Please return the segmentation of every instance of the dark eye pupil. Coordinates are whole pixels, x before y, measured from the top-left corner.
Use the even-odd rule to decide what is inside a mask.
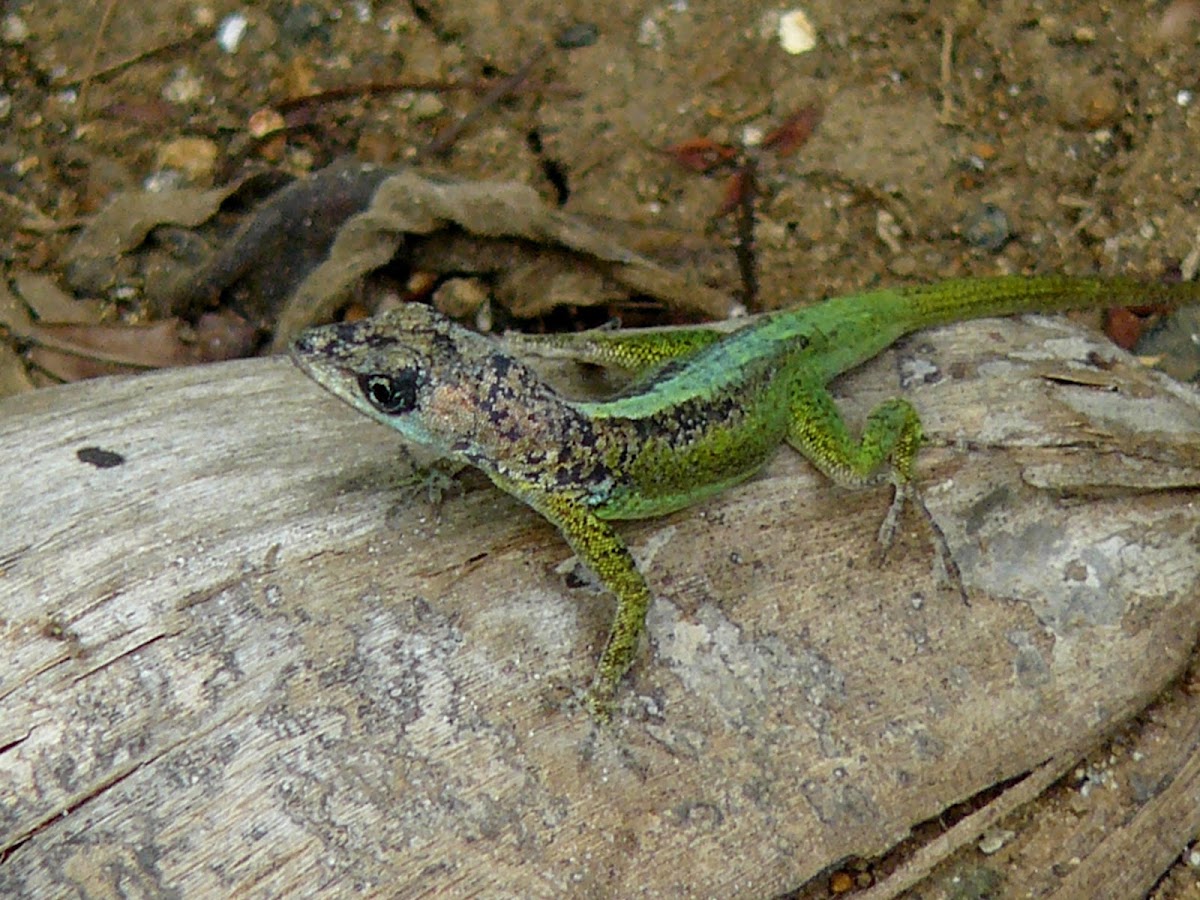
[[[409,412],[416,407],[417,393],[416,373],[410,371],[406,371],[394,376],[379,374],[367,374],[359,376],[359,387],[370,403],[382,412],[390,414]]]

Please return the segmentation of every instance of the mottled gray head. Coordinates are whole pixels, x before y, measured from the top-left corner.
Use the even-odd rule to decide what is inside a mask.
[[[510,477],[523,467],[540,473],[564,446],[593,443],[590,423],[518,360],[503,352],[493,341],[454,323],[424,305],[408,304],[372,319],[311,329],[302,334],[291,348],[292,358],[307,375],[358,410],[399,431],[404,437],[441,455],[468,462],[496,475],[503,469]]]
[[[473,357],[486,350],[486,340],[448,321],[426,305],[409,304],[371,319],[314,328],[303,332],[290,348],[293,361],[320,385],[371,417],[396,429],[411,440],[444,452],[452,449],[446,444],[470,431],[470,423],[445,419],[455,411],[447,406],[446,389],[462,381]]]

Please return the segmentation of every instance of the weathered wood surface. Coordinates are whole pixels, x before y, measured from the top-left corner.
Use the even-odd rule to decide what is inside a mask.
[[[648,646],[626,684],[618,723],[599,733],[569,700],[588,679],[610,615],[610,601],[564,575],[565,546],[546,523],[475,476],[436,515],[396,485],[405,469],[397,439],[325,395],[282,360],[260,360],[40,391],[0,405],[0,895],[279,895],[283,891],[506,896],[765,896],[796,887],[842,857],[877,854],[953,802],[1093,743],[1147,704],[1188,660],[1200,618],[1200,401],[1062,322],[1035,319],[963,325],[918,336],[839,384],[854,421],[901,386],[922,412],[932,441],[921,467],[931,508],[946,531],[971,594],[970,607],[935,585],[929,541],[915,516],[882,566],[871,555],[888,491],[841,492],[785,450],[761,477],[695,510],[622,528],[655,589]],[[77,456],[87,446],[119,453],[123,464],[100,469]]]

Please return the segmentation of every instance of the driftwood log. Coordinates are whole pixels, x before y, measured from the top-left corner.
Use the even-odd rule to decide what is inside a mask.
[[[564,543],[534,514],[471,474],[437,511],[401,485],[410,466],[397,438],[320,391],[282,359],[257,360],[65,386],[0,402],[0,895],[274,896],[290,891],[414,895],[766,897],[800,887],[845,857],[879,855],[956,802],[1025,775],[979,812],[1036,792],[1152,700],[1187,665],[1200,622],[1200,400],[1064,321],[1031,318],[962,325],[917,335],[836,385],[854,423],[878,400],[902,391],[921,409],[930,437],[920,468],[929,504],[962,570],[971,605],[936,584],[929,533],[914,514],[887,560],[877,561],[874,540],[889,490],[840,491],[785,449],[760,477],[694,510],[621,527],[656,592],[645,650],[625,684],[615,725],[597,731],[573,698],[590,678],[612,605],[574,575]],[[974,840],[985,820],[969,819],[961,841]],[[1069,869],[1086,885],[1088,858]]]

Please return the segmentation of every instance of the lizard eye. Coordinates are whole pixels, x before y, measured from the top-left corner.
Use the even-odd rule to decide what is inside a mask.
[[[417,374],[411,370],[406,370],[395,376],[379,374],[363,374],[358,377],[359,388],[370,403],[380,411],[386,414],[406,413],[413,410],[417,403]]]

